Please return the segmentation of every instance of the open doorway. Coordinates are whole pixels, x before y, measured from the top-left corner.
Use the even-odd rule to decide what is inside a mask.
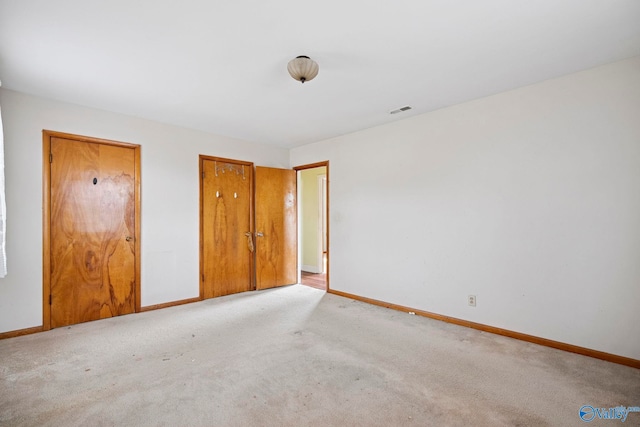
[[[300,280],[301,284],[323,290],[328,290],[329,251],[328,212],[328,161],[309,165],[296,167],[298,188],[298,212],[299,260]]]

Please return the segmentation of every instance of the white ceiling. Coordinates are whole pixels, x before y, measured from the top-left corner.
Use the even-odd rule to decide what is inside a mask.
[[[252,141],[292,147],[359,130],[640,54],[640,0],[325,0],[316,2],[285,0],[0,0],[0,77],[4,88]],[[319,77],[302,85],[287,74],[286,63],[297,55],[308,55],[320,64]],[[389,110],[411,104],[413,110],[391,116]]]

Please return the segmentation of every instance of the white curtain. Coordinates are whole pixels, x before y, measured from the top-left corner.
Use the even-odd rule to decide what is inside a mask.
[[[6,254],[6,213],[5,190],[4,158],[4,144],[1,111],[0,109],[0,278],[5,277],[7,273]]]

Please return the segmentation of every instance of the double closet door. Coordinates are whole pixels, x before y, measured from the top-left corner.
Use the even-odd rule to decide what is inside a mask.
[[[254,167],[253,163],[200,155],[201,189],[200,228],[201,232],[200,264],[201,276],[200,294],[202,298],[210,298],[257,289],[264,289],[297,283],[297,221],[296,198],[296,173],[292,170],[263,167]]]

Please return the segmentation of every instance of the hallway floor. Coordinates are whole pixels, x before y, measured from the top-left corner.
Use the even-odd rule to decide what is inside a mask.
[[[301,273],[301,284],[325,291],[326,291],[326,274],[324,273],[316,274],[303,271]]]

